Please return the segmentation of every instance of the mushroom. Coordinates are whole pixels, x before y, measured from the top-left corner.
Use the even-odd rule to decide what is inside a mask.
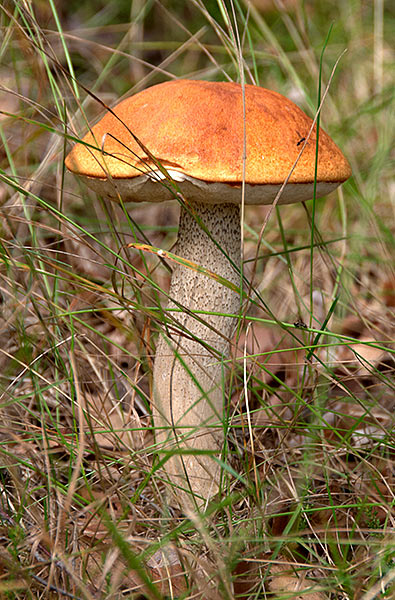
[[[164,469],[179,502],[191,506],[192,500],[198,505],[219,491],[219,457],[224,442],[226,361],[240,306],[240,273],[241,239],[240,207],[242,199],[242,182],[245,178],[245,204],[271,204],[285,180],[289,179],[279,199],[280,205],[309,199],[313,196],[316,155],[316,129],[309,135],[313,121],[292,102],[276,92],[250,85],[245,86],[245,124],[243,117],[243,90],[240,84],[185,80],[177,80],[156,85],[124,100],[102,118],[66,158],[66,167],[84,179],[89,186],[103,196],[114,200],[159,202],[175,197],[171,181],[176,183],[181,210],[176,254],[186,261],[192,261],[192,268],[175,261],[169,294],[168,309],[168,324],[159,335],[154,366],[153,415],[159,451],[166,451]],[[330,193],[351,175],[350,166],[340,150],[324,131],[320,129],[316,185],[316,197]],[[304,150],[290,176],[289,175],[303,145]]]

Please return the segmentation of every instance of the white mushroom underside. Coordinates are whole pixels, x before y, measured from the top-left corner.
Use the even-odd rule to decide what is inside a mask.
[[[141,202],[160,202],[174,198],[178,191],[191,201],[202,202],[212,204],[220,204],[225,203],[242,204],[242,183],[207,182],[194,178],[169,168],[167,172],[172,179],[174,183],[164,179],[164,175],[159,171],[155,171],[128,179],[107,179],[88,177],[84,177],[86,184],[99,194],[116,200],[120,195],[124,201]],[[245,204],[251,205],[270,204],[274,201],[281,187],[281,184],[245,184]],[[308,183],[288,183],[284,188],[278,201],[279,204],[288,204],[312,199],[314,183]],[[316,197],[325,196],[337,188],[342,182],[317,182],[316,191]]]

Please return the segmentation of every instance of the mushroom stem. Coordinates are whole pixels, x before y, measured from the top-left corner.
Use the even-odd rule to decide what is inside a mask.
[[[169,328],[168,335],[161,335],[157,347],[154,369],[154,421],[159,451],[175,451],[164,466],[170,484],[179,502],[197,505],[219,491],[219,467],[213,456],[188,453],[197,450],[212,450],[218,456],[224,441],[224,361],[229,357],[229,346],[236,320],[226,314],[238,314],[240,302],[238,294],[212,278],[178,264],[173,271],[168,308],[184,308],[182,313],[171,313],[181,334],[173,335],[174,327]],[[240,206],[233,204],[210,204],[190,202],[191,211],[181,208],[177,254],[183,258],[194,262],[223,277],[237,286],[240,282],[240,275],[231,263],[239,267],[241,250]],[[200,217],[213,239],[200,227],[196,217]],[[213,311],[221,315],[192,314],[194,311]],[[195,495],[193,503],[190,491]],[[182,494],[181,489],[189,491]]]

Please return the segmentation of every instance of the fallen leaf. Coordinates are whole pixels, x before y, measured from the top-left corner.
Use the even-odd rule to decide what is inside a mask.
[[[305,577],[303,573],[300,575],[288,566],[280,565],[271,565],[271,575],[268,586],[269,591],[274,594],[273,599],[278,600],[284,599],[291,600],[327,600],[322,591],[313,591],[316,585],[314,581]],[[296,592],[298,595],[292,595],[292,592]]]

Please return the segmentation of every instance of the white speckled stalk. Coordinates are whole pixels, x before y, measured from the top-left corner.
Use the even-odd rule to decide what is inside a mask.
[[[179,313],[171,312],[172,317],[187,333],[178,336],[179,327],[169,329],[172,334],[171,342],[162,335],[158,341],[154,369],[154,423],[157,430],[156,440],[159,450],[181,449],[184,454],[171,457],[165,464],[165,471],[172,485],[174,493],[181,505],[193,505],[190,494],[181,493],[178,487],[193,491],[197,504],[218,492],[219,478],[219,464],[210,456],[188,454],[188,450],[215,450],[218,457],[223,444],[224,381],[227,367],[221,361],[229,357],[229,341],[235,328],[235,319],[231,317],[211,315],[191,315],[189,311],[213,311],[231,314],[239,313],[240,295],[205,275],[181,266],[176,266],[173,272],[169,297],[181,305],[185,312]],[[240,276],[229,259],[239,268],[241,247],[240,207],[233,204],[210,205],[194,202],[190,206],[207,228],[220,247],[223,253],[202,229],[193,215],[181,207],[177,254],[196,263],[225,278],[237,286],[240,282]],[[170,300],[169,309],[177,306]]]

